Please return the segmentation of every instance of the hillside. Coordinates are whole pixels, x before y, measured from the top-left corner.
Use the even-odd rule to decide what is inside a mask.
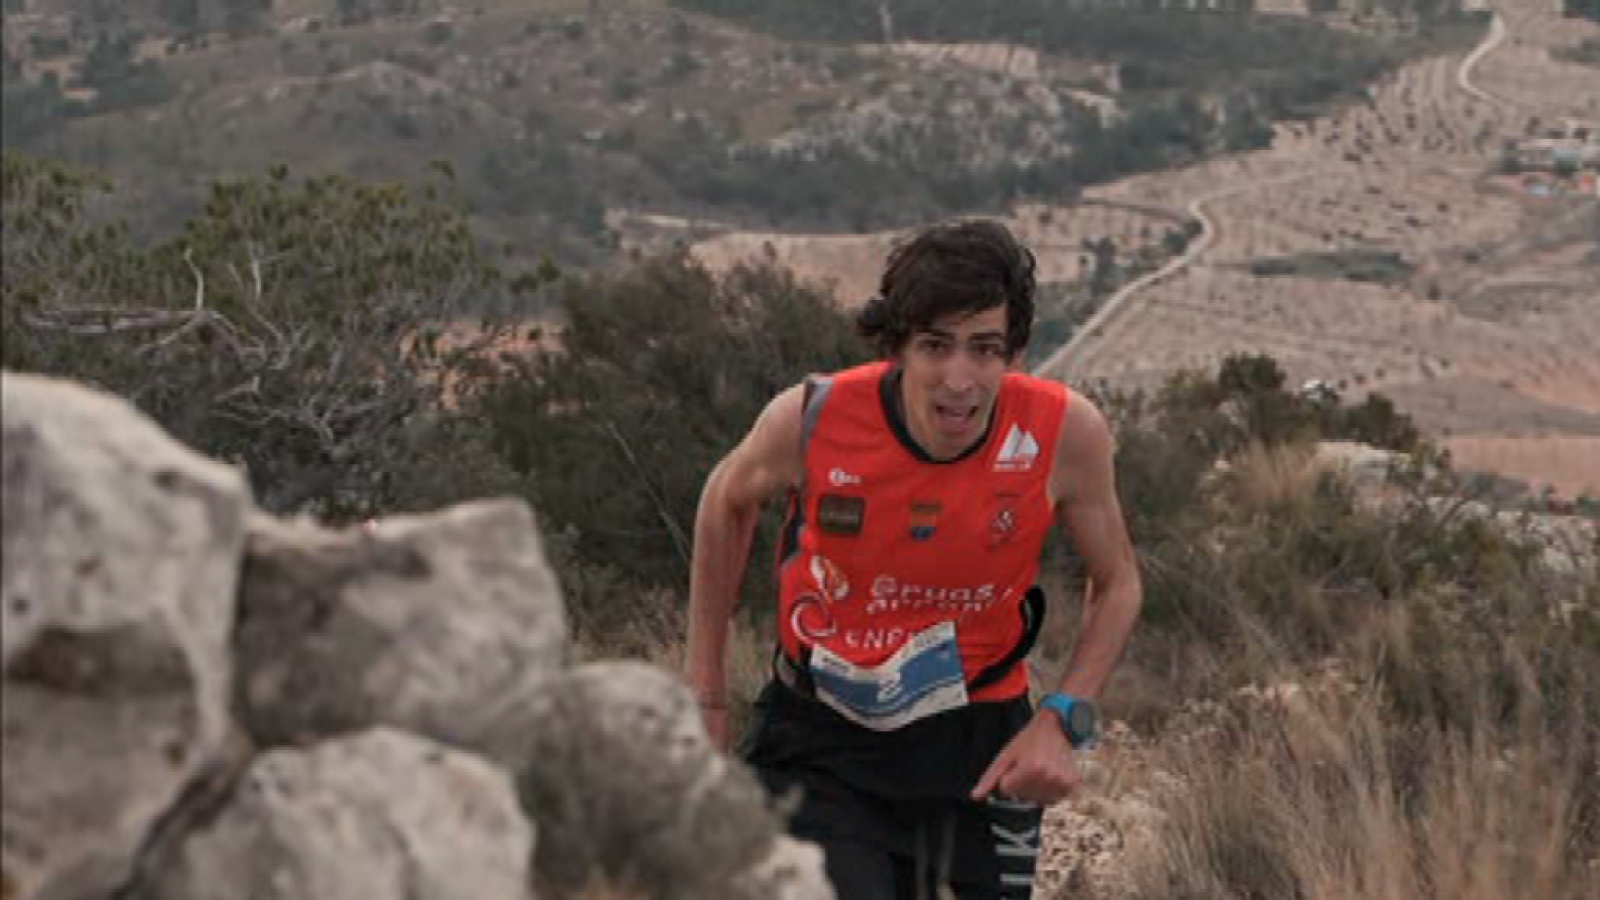
[[[1132,297],[1051,369],[1067,377],[1146,383],[1175,367],[1205,365],[1245,348],[1273,354],[1299,379],[1321,379],[1357,395],[1375,389],[1392,397],[1453,450],[1464,466],[1497,469],[1564,493],[1600,493],[1600,464],[1586,450],[1600,431],[1600,372],[1591,349],[1600,337],[1595,285],[1600,282],[1600,213],[1590,175],[1569,182],[1536,173],[1503,175],[1506,142],[1566,121],[1593,121],[1600,112],[1600,80],[1591,68],[1565,60],[1565,50],[1600,35],[1598,26],[1558,16],[1548,3],[1504,0],[1496,5],[1509,38],[1486,42],[1480,54],[1413,64],[1374,89],[1370,103],[1281,133],[1272,147],[1233,160],[1128,180],[1090,195],[1168,205],[1203,201],[1217,232],[1206,253],[1185,269]],[[1381,278],[1317,270],[1311,262],[1385,253],[1397,264]]]
[[[599,264],[630,239],[616,221],[632,214],[685,217],[729,229],[860,233],[958,213],[999,212],[1020,198],[1066,201],[1088,184],[1253,146],[1266,136],[1266,122],[1336,101],[1405,59],[1469,41],[1470,25],[1352,31],[1345,21],[1237,13],[1123,12],[1019,5],[1005,15],[951,16],[960,4],[907,3],[891,35],[856,26],[866,2],[825,3],[800,29],[734,15],[705,2],[482,2],[461,6],[429,0],[210,0],[193,3],[14,0],[6,5],[6,146],[101,169],[138,190],[128,204],[151,232],[172,227],[211,177],[257,173],[278,160],[306,172],[339,171],[365,178],[416,180],[433,159],[449,161],[484,233],[517,256]],[[1105,35],[1103,46],[1060,38],[1063,21],[1072,33]]]

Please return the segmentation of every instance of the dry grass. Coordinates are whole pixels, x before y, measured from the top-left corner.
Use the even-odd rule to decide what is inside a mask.
[[[1324,469],[1316,457],[1316,446],[1309,444],[1295,444],[1271,446],[1256,444],[1249,447],[1232,465],[1228,476],[1235,482],[1235,496],[1254,508],[1269,508],[1305,501],[1314,496],[1314,487]]]
[[[1183,898],[1291,897],[1306,900],[1502,900],[1513,897],[1571,900],[1591,896],[1589,862],[1573,852],[1574,769],[1532,716],[1510,734],[1495,727],[1486,713],[1470,731],[1397,727],[1382,707],[1362,692],[1301,693],[1295,705],[1260,705],[1205,736],[1163,743],[1157,763],[1184,786],[1172,796],[1156,857],[1131,873],[1137,886],[1131,898]]]

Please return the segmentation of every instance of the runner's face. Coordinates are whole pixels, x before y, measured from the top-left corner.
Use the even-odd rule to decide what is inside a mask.
[[[983,434],[1008,365],[1006,353],[1006,311],[1004,305],[977,312],[952,313],[937,320],[927,329],[912,335],[897,357],[903,371],[902,394],[908,429],[920,446],[935,459],[951,459],[961,454]]]

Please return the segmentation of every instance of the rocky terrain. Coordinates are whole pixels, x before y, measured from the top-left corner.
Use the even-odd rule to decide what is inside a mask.
[[[0,382],[4,397],[3,746],[4,831],[0,839],[0,896],[324,900],[430,898],[533,900],[643,883],[659,898],[831,898],[816,849],[787,839],[754,778],[711,751],[693,698],[672,674],[638,663],[568,663],[566,612],[529,509],[520,501],[488,501],[343,531],[256,512],[240,471],[190,453],[123,402],[69,383],[7,373]]]

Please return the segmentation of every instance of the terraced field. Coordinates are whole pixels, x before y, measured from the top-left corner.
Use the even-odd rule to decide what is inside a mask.
[[[1214,235],[1188,266],[1129,296],[1042,368],[1049,376],[1130,386],[1153,384],[1176,368],[1212,365],[1231,352],[1267,352],[1281,360],[1292,377],[1328,379],[1355,397],[1375,388],[1395,398],[1470,467],[1493,468],[1566,493],[1600,493],[1600,455],[1592,452],[1600,424],[1600,248],[1600,211],[1593,197],[1531,196],[1514,180],[1494,176],[1505,137],[1526,134],[1531,120],[1597,116],[1600,85],[1592,70],[1553,60],[1552,51],[1600,35],[1600,26],[1561,17],[1546,0],[1499,0],[1507,37],[1479,56],[1463,79],[1461,59],[1436,59],[1415,63],[1372,91],[1370,101],[1329,119],[1283,130],[1268,150],[1184,171],[1152,174],[1093,191],[1088,196],[1180,208],[1197,200]],[[1375,280],[1292,271],[1296,262],[1375,255],[1397,261],[1393,278]],[[1279,263],[1280,275],[1261,275],[1262,261]]]
[[[744,232],[731,232],[694,243],[691,251],[712,269],[724,269],[740,262],[769,258],[792,269],[803,280],[832,286],[837,302],[844,308],[854,308],[875,292],[885,256],[902,233],[894,231],[855,235]],[[1183,224],[1183,216],[1156,207],[1142,208],[1108,200],[1063,207],[1037,205],[1017,207],[1005,221],[1038,254],[1040,282],[1074,282],[1084,276],[1084,240],[1112,239],[1123,258],[1159,244],[1166,232]]]

